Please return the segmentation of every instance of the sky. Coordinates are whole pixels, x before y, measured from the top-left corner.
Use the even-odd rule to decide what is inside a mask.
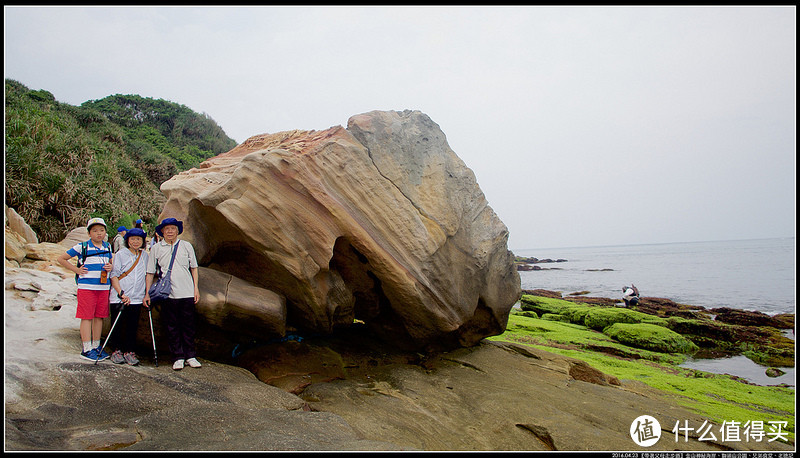
[[[59,102],[76,105],[119,93],[173,101],[210,116],[238,143],[256,134],[346,126],[350,116],[374,110],[420,110],[441,127],[451,148],[473,172],[492,209],[508,228],[511,251],[547,248],[794,237],[796,231],[796,7],[792,6],[752,7],[491,7],[487,6],[411,7],[372,6],[298,7],[4,7],[4,74],[33,90],[49,90]]]

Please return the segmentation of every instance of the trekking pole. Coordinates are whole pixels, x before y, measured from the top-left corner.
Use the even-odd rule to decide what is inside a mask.
[[[153,307],[152,303],[148,308],[150,322],[151,336],[153,344],[154,355],[155,367],[158,367],[158,363],[156,349],[156,344],[154,336],[153,326],[152,315],[152,305]]]
[[[106,345],[116,324],[120,317],[122,313],[122,310],[120,310],[107,336],[105,341],[102,346],[101,346],[94,364],[97,365],[98,362],[100,357],[100,353],[102,352]]]

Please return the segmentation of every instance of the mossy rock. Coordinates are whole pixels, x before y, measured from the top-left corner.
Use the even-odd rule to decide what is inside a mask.
[[[718,341],[727,342],[731,342],[737,340],[733,331],[733,327],[724,323],[720,323],[705,319],[691,319],[679,317],[671,317],[666,319],[666,326],[679,334],[696,336]]]
[[[570,322],[570,320],[569,316],[560,314],[548,313],[546,313],[541,316],[541,319],[551,321]]]
[[[761,365],[777,367],[795,367],[794,351],[787,351],[764,346],[760,346],[752,350],[746,350],[741,353],[754,362]]]
[[[681,335],[663,326],[647,323],[627,323],[617,322],[605,328],[603,333],[623,344],[633,347],[664,353],[678,353],[691,354],[699,349],[696,345]]]
[[[607,327],[617,323],[626,323],[630,324],[641,323],[648,323],[652,324],[665,325],[666,321],[662,318],[628,309],[622,308],[607,308],[595,307],[586,314],[584,318],[584,324],[588,327],[599,331],[603,331]]]
[[[575,304],[570,307],[566,307],[563,314],[568,317],[571,323],[585,325],[585,318],[588,313],[592,310],[596,309],[596,307]]]
[[[561,321],[567,321],[576,324],[584,325],[584,318],[588,312],[594,308],[583,304],[578,304],[561,299],[543,297],[527,295],[523,295],[521,301],[521,308],[525,311],[535,312],[540,316],[547,314],[560,315],[565,316],[566,320],[558,320]]]
[[[537,313],[532,311],[522,311],[517,313],[516,314],[521,316],[538,319],[539,317]]]
[[[568,302],[563,300],[527,295],[522,295],[520,302],[521,302],[520,306],[523,311],[531,311],[535,312],[540,316],[547,313],[552,313],[557,314],[561,312],[566,304],[571,304]]]
[[[786,374],[787,373],[782,370],[777,368],[771,367],[766,370],[765,373],[767,376],[775,378],[775,377],[779,377]]]

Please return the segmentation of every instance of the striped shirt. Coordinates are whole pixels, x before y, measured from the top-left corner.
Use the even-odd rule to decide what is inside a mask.
[[[107,242],[102,242],[102,248],[96,247],[90,239],[87,243],[86,258],[81,260],[84,266],[88,268],[88,274],[78,276],[78,289],[107,291],[111,288],[110,277],[105,284],[100,282],[101,273],[104,264],[111,261],[111,245]],[[80,258],[82,249],[81,244],[78,244],[66,251],[71,258],[77,256]],[[95,253],[101,253],[97,255],[92,255]]]

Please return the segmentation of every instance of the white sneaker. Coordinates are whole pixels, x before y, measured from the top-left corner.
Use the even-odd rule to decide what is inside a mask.
[[[194,357],[186,360],[186,362],[190,367],[195,368],[199,368],[201,367],[201,363],[195,358]]]
[[[180,370],[184,368],[184,361],[183,359],[179,359],[174,362],[173,367],[174,370]]]

